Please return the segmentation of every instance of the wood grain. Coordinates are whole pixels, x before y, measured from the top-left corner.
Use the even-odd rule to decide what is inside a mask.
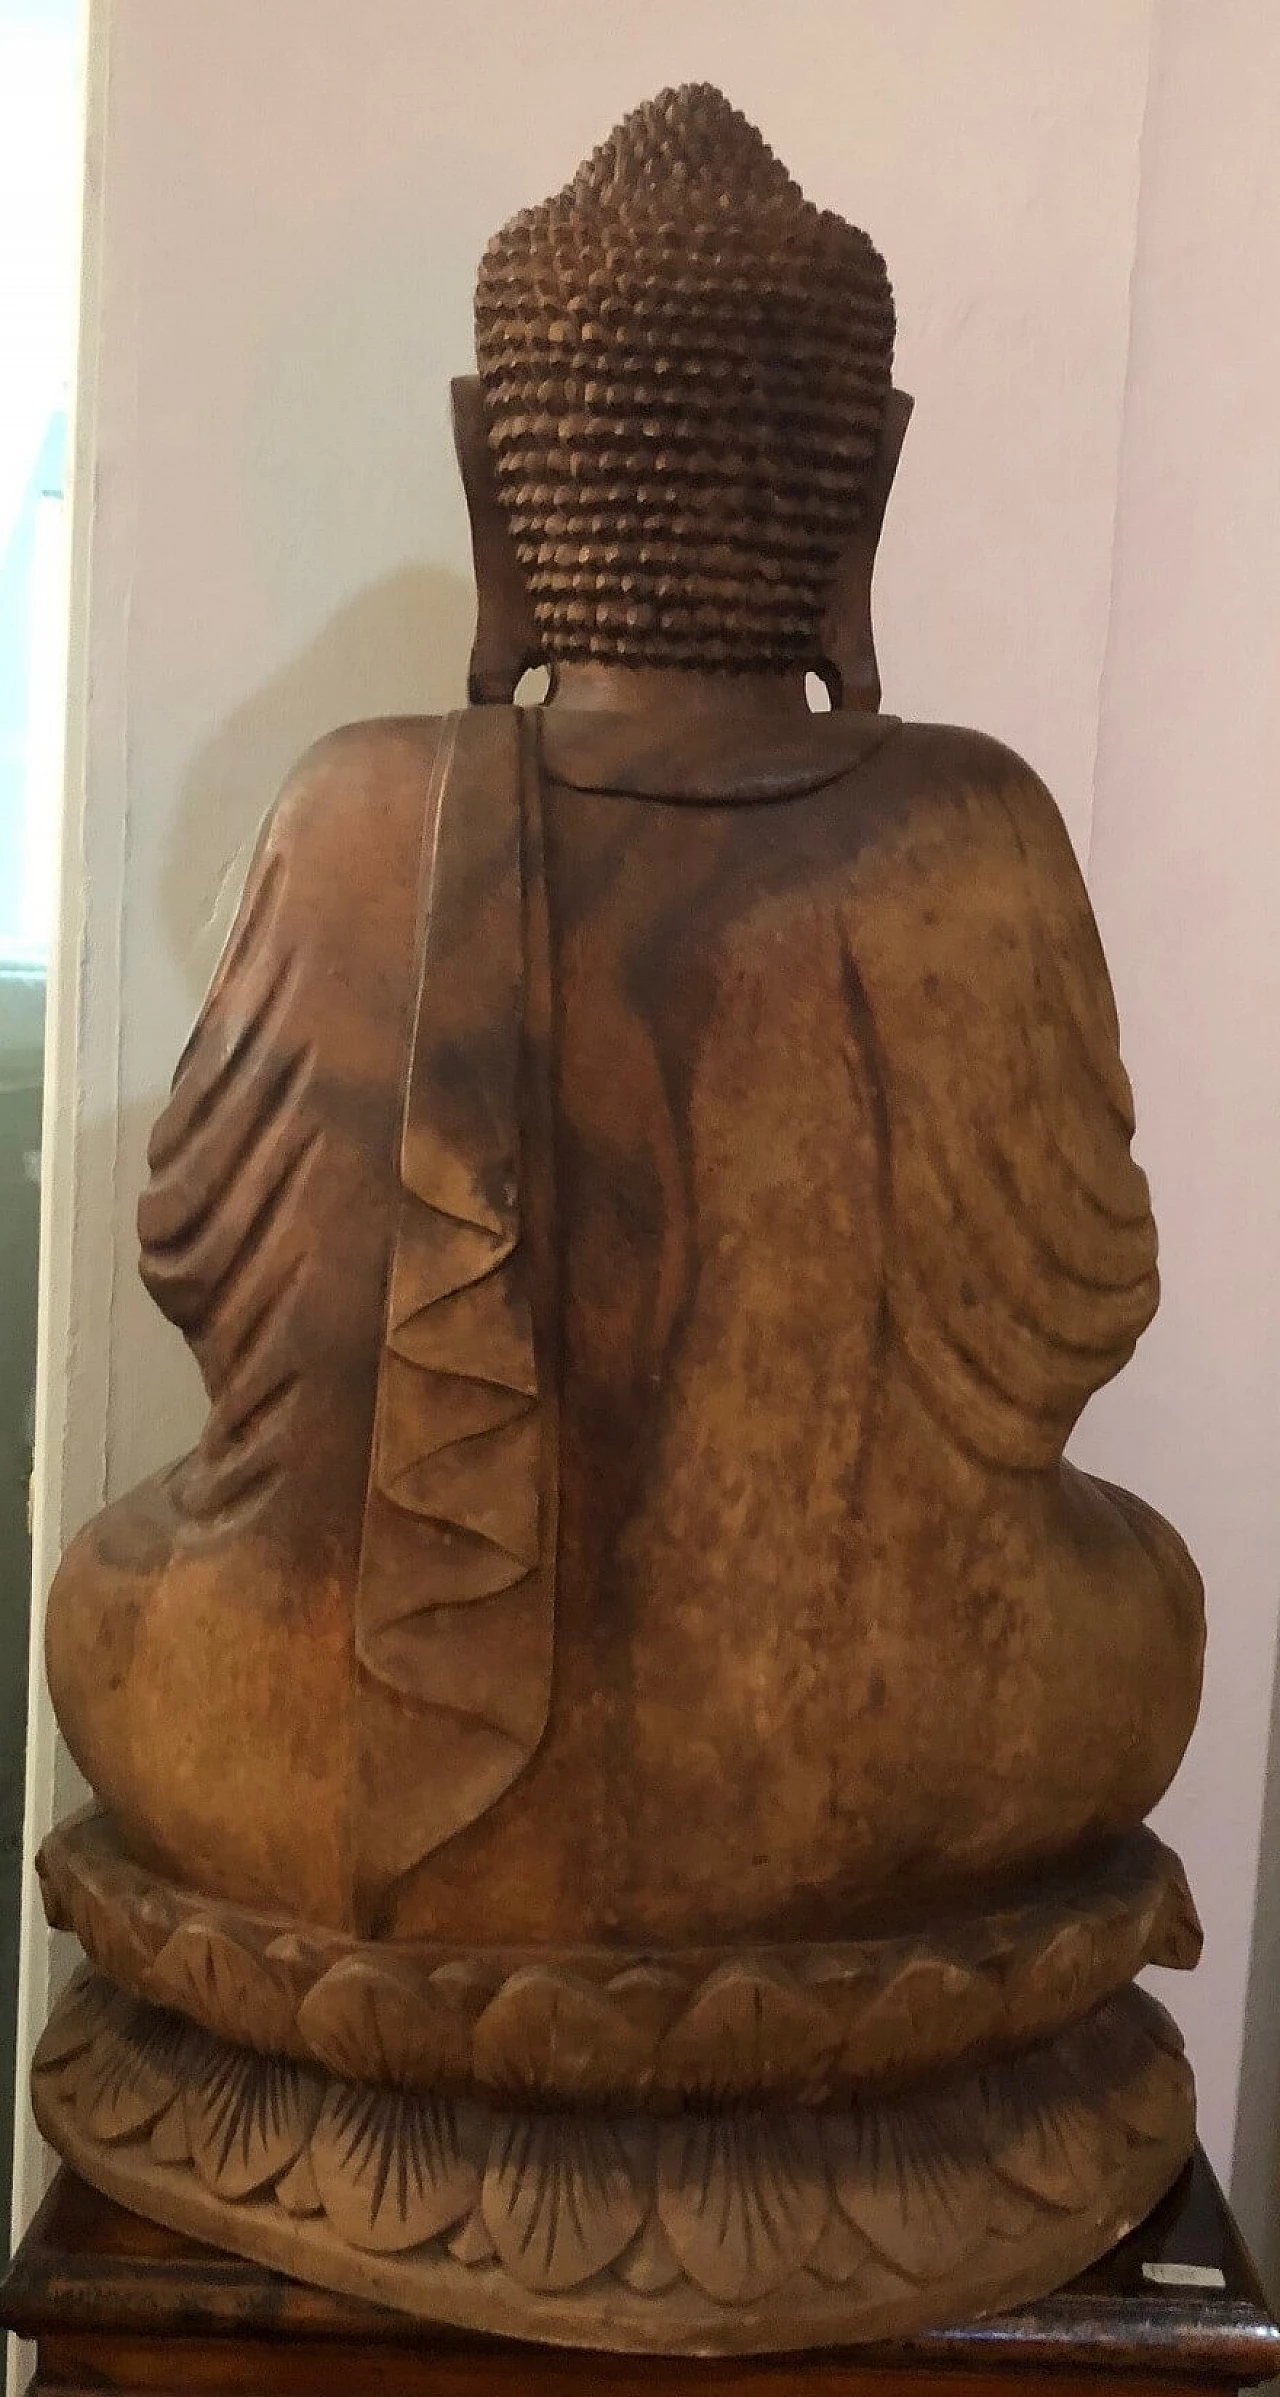
[[[994,2397],[1014,2383],[1023,2397],[1115,2389],[1118,2397],[1239,2387],[1276,2374],[1280,2334],[1208,2165],[1200,2154],[1149,2220],[1081,2278],[1039,2304],[961,2328],[920,2334],[905,2348],[870,2347],[855,2355],[716,2359],[609,2357],[488,2340],[407,2323],[392,2312],[298,2282],[170,2233],[109,2203],[64,2171],[0,2286],[0,2320],[39,2342],[43,2388],[304,2392],[316,2397],[499,2397],[506,2388],[534,2397],[577,2397],[588,2389],[619,2397],[934,2397],[959,2384],[974,2397]],[[1220,2291],[1158,2287],[1143,2279],[1143,2264],[1184,2262],[1221,2271]]]
[[[100,1982],[71,1993],[37,2053],[33,2087],[38,2122],[63,2155],[107,2195],[253,2259],[431,2320],[564,2344],[643,2352],[755,2352],[878,2339],[1039,2294],[1090,2261],[1146,2214],[1190,2153],[1195,2129],[1192,2081],[1174,2028],[1155,2002],[1129,1989],[1056,2038],[930,2087],[820,2111],[802,2104],[716,2105],[657,2122],[609,2103],[574,2110],[481,2105],[354,2083],[226,2043]]]
[[[58,1721],[104,1812],[54,1836],[41,1859],[49,1909],[106,1976],[70,1992],[41,2045],[34,2099],[53,2140],[102,2189],[252,2256],[433,2320],[652,2352],[780,2349],[889,2336],[1045,2292],[1153,2205],[1190,2150],[1194,2093],[1175,2033],[1131,1984],[1146,1963],[1194,1964],[1200,1933],[1179,1866],[1140,1828],[1184,1753],[1200,1697],[1203,1593],[1181,1539],[1140,1499],[1065,1462],[1080,1411],[1128,1359],[1158,1303],[1156,1235],[1110,983],[1084,883],[1053,799],[1019,757],[979,734],[882,714],[870,608],[876,543],[911,403],[892,391],[893,294],[869,236],[808,202],[760,136],[712,86],[689,85],[633,111],[552,201],[514,217],[488,247],[477,284],[478,377],[454,392],[480,593],[469,709],[337,732],[301,761],[267,822],[232,935],[156,1128],[139,1219],[144,1280],[198,1358],[211,1410],[193,1454],[107,1508],[71,1545],[49,1599],[46,1654]],[[550,669],[547,706],[516,709],[516,676],[538,654]],[[809,714],[805,671],[825,679],[832,711]]]

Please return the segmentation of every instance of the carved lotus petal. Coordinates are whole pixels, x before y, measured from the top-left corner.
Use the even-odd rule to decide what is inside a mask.
[[[1111,1979],[1097,1921],[1087,1915],[1058,1920],[1023,1966],[1011,1990],[1010,2018],[1014,2028],[1032,2027],[1063,2020],[1086,2008]],[[1118,1966],[1116,1979],[1124,1980],[1133,1966],[1127,1954]]]
[[[987,2107],[987,2144],[992,2166],[1000,2177],[1046,2206],[1068,2211],[1081,2210],[1092,2201],[1104,2168],[1110,2137],[1097,2109],[1055,2058],[1023,2056],[1007,2067],[994,2067],[983,2078]]]
[[[182,2020],[138,2003],[129,2003],[104,2026],[81,2061],[76,2084],[76,2111],[83,2128],[93,2137],[108,2143],[139,2138],[164,2113],[179,2090],[198,2049],[198,2041]]]
[[[869,2266],[875,2267],[878,2262],[864,2239],[856,2232],[837,2206],[831,2206],[818,2240],[807,2258],[807,2269],[830,2286],[847,2287],[856,2280],[860,2282],[865,2278]]]
[[[233,1923],[224,1926],[257,1956],[275,1984],[289,1992],[292,2008],[293,2031],[287,2051],[297,2054],[300,2036],[297,2030],[297,2013],[304,1997],[330,1966],[345,1951],[335,1940],[292,1930],[278,1934],[263,1943],[246,1923],[242,1937]]]
[[[496,2250],[481,2209],[477,2206],[447,2241],[449,2253],[455,2260],[469,2269],[493,2262],[496,2257]]]
[[[1074,2033],[1065,2052],[1074,2065],[1082,2086],[1103,2102],[1107,2115],[1136,2141],[1152,2143],[1168,2140],[1171,2125],[1193,2105],[1193,2081],[1184,2057],[1153,2036],[1149,2023],[1123,2003],[1103,2007]]]
[[[299,2010],[298,2025],[311,2053],[345,2079],[386,2082],[423,2089],[459,2089],[470,2079],[471,2019],[460,1997],[446,1987],[428,1984],[409,1967],[391,1959],[375,1965],[362,1956],[350,1956],[332,1967],[307,1994]]]
[[[484,2218],[501,2263],[524,2288],[543,2293],[573,2289],[612,2263],[637,2233],[645,2210],[634,2160],[619,2129],[609,2121],[553,2113],[502,2118],[496,2123],[481,2196]]]
[[[302,2151],[318,2114],[322,2084],[313,2072],[286,2059],[260,2055],[245,2049],[219,2048],[212,2051],[185,2091],[186,2120],[194,2166],[207,2188],[234,2203],[277,2181]]]
[[[1136,1897],[1117,1894],[1098,1903],[1093,1914],[1097,1951],[1094,1998],[1126,1986],[1150,1958],[1151,1947],[1164,1901],[1164,1888],[1152,1883]]]
[[[67,1908],[67,1870],[65,1856],[66,1838],[55,1835],[43,1841],[35,1856],[34,1867],[46,1920],[52,1929],[65,1930],[71,1928]]]
[[[841,2070],[855,2076],[887,2076],[919,2067],[921,2057],[961,2056],[992,2031],[1001,2013],[1001,1996],[993,1981],[968,1966],[936,1952],[921,1950],[907,1953],[887,1979],[871,1992],[866,1992],[846,2031],[840,2055]]]
[[[764,2096],[810,2097],[822,2090],[839,2035],[822,2004],[779,1969],[755,1961],[730,1962],[714,1970],[660,2044],[655,2072],[657,2088],[700,2105],[757,2100]]]
[[[312,1985],[334,1957],[333,1939],[294,1928],[273,1935],[262,1950],[264,1960],[276,1969],[298,1994]]]
[[[1175,2056],[1154,2046],[1146,2069],[1128,2076],[1113,2095],[1111,2113],[1135,2139],[1143,2142],[1168,2141],[1171,2123],[1181,2118],[1193,2126],[1195,2118],[1195,2086],[1193,2074],[1185,2056]]]
[[[472,2052],[476,2083],[508,2104],[549,2097],[563,2103],[603,2102],[635,2089],[647,2079],[652,2048],[644,2027],[606,1993],[570,1973],[532,1967],[514,1973],[482,2013],[475,2026]]]
[[[179,2094],[171,2102],[152,2127],[149,2142],[150,2151],[157,2162],[178,2167],[191,2161],[190,2143],[187,2129],[185,2103]]]
[[[803,1965],[800,1976],[804,1987],[832,2026],[836,2047],[828,2073],[833,2089],[849,2077],[844,2063],[847,2055],[858,2052],[857,2040],[866,2011],[880,1984],[862,1952],[855,1950],[819,1951]]]
[[[35,2049],[33,2071],[40,2074],[59,2073],[89,2049],[100,2030],[113,2020],[127,2019],[130,2002],[101,1977],[82,1969],[59,2002]]]
[[[645,1964],[627,1967],[607,1982],[608,1997],[641,2034],[651,2054],[687,2000],[688,1984],[684,1976],[666,1967]]]
[[[276,2183],[274,2189],[275,2200],[287,2213],[298,2219],[312,2218],[322,2213],[323,2209],[308,2151],[305,2147]]]
[[[769,2294],[805,2264],[822,2231],[830,2203],[815,2118],[805,2113],[733,2113],[686,2117],[664,2124],[658,2134],[657,2211],[665,2233],[685,2272],[711,2297],[723,2303],[743,2303]]]
[[[1144,1990],[1140,1993],[1132,1993],[1140,2013],[1143,2028],[1151,2038],[1171,2055],[1182,2056],[1185,2052],[1185,2041],[1179,2025],[1160,2001]]]
[[[428,1986],[451,2010],[474,2021],[492,1995],[497,1984],[493,1968],[473,1958],[465,1957],[452,1960],[433,1969],[428,1977]]]
[[[147,1978],[148,1991],[163,2005],[170,2006],[237,2045],[253,2047],[267,2053],[287,2050],[294,2038],[295,2002],[289,1980],[281,1967],[272,1967],[217,1925],[192,1918],[176,1929],[150,1968]]]
[[[400,2088],[359,2087],[348,2084],[328,2090],[310,2145],[311,2164],[323,2209],[340,2238],[355,2247],[377,2253],[400,2253],[424,2243],[452,2225],[472,2207],[481,2187],[474,2110],[449,2101],[424,2098]]]
[[[657,2295],[674,2286],[682,2276],[682,2268],[655,2213],[649,2216],[637,2237],[616,2261],[613,2268],[617,2277],[636,2294],[645,2297]]]
[[[1026,2238],[1037,2222],[1043,2223],[1043,2207],[1021,2190],[993,2175],[990,2186],[987,2210],[987,2232],[990,2237],[1018,2243]]]
[[[1203,1931],[1193,1897],[1179,1861],[1170,1853],[1167,1860],[1168,1871],[1161,1909],[1148,1946],[1148,1962],[1173,1969],[1191,1970],[1198,1963],[1203,1945]]]
[[[914,2097],[866,2105],[825,2125],[832,2183],[840,2208],[881,2257],[906,2276],[921,2283],[940,2278],[957,2268],[982,2241],[986,2217],[987,2171],[976,2120],[956,2101],[932,2102]]]
[[[143,1991],[152,1959],[164,1943],[170,1929],[170,1915],[153,1893],[134,1891],[122,1875],[113,1883],[107,1864],[60,1846],[52,1857],[42,1850],[42,1879],[46,1914],[55,1926],[71,1930],[94,1964],[111,1980],[126,1989]]]

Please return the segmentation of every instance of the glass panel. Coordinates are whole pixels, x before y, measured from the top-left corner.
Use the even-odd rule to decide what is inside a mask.
[[[65,407],[60,405],[50,416],[42,453],[22,500],[0,578],[0,784],[0,971],[43,972],[52,933],[61,800],[68,602],[64,493]]]

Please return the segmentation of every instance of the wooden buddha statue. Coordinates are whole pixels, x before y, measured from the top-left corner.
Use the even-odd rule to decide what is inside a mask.
[[[200,1360],[211,1412],[195,1452],[91,1523],[66,1558],[49,1606],[48,1665],[61,1727],[102,1803],[46,1843],[47,1904],[90,1955],[39,2050],[35,2105],[50,2139],[89,2179],[140,2211],[289,2270],[442,2320],[568,2342],[696,2352],[874,2338],[1036,2294],[1083,2266],[1156,2202],[1192,2147],[1193,2091],[1172,2024],[1131,1982],[1145,1962],[1194,1963],[1199,1933],[1176,1860],[1141,1825],[1174,1773],[1196,1715],[1203,1641],[1198,1577],[1175,1533],[1139,1500],[1062,1462],[1080,1408],[1125,1361],[1156,1307],[1155,1237],[1105,965],[1080,875],[1053,801],[1022,761],[986,737],[881,713],[869,627],[870,564],[908,406],[891,389],[892,293],[868,237],[809,204],[751,127],[707,86],[638,109],[554,200],[513,220],[485,254],[477,298],[479,380],[455,395],[481,597],[469,709],[344,729],[304,758],[269,818],[233,933],[154,1135],[140,1218],[145,1283]],[[523,667],[551,668],[545,706],[510,704]]]

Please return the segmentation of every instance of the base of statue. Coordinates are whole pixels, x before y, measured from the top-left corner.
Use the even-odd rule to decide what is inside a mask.
[[[322,2291],[162,2229],[110,2202],[63,2169],[0,2284],[0,2324],[34,2343],[35,2390],[56,2397],[120,2396],[225,2397],[269,2390],[276,2397],[500,2397],[580,2397],[586,2388],[612,2397],[955,2397],[957,2385],[979,2397],[1095,2397],[1221,2396],[1280,2371],[1280,2335],[1211,2170],[1200,2154],[1140,2228],[1077,2281],[1038,2305],[895,2345],[765,2359],[601,2358],[433,2328],[353,2298]]]
[[[364,1940],[209,1899],[134,1862],[109,1819],[94,1810],[52,1833],[39,1858],[48,1915],[78,1936],[92,1963],[59,2004],[36,2052],[32,2098],[45,2135],[88,2182],[146,2217],[310,2282],[444,2324],[559,2344],[659,2353],[746,2353],[905,2336],[1041,2294],[1077,2273],[1144,2217],[1177,2176],[1195,2139],[1193,2082],[1170,2018],[1130,1983],[1143,1964],[1193,1961],[1200,1934],[1176,1857],[1144,1831],[1074,1873],[939,1930],[736,1950],[507,1949]]]
[[[899,2336],[1038,2296],[1079,2272],[1148,2214],[1176,2177],[1195,2143],[1192,2080],[1164,2010],[1133,1989],[1106,2002],[1079,2025],[1019,2055],[951,2075],[943,2084],[846,2107],[706,2111],[663,2119],[598,2111],[501,2110],[351,2081],[223,2040],[94,1976],[77,1984],[57,2008],[37,2054],[33,2095],[41,2130],[83,2178],[119,2202],[172,2228],[305,2280],[448,2325],[567,2345],[689,2355],[794,2349]]]

